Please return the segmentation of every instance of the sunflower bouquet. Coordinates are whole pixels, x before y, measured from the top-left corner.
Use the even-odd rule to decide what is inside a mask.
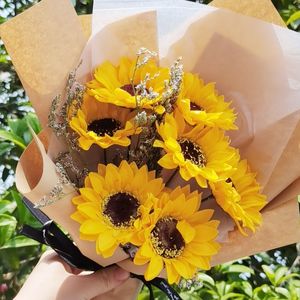
[[[201,209],[201,194],[207,194],[205,201],[210,202],[213,198],[236,223],[242,234],[246,234],[245,228],[255,231],[256,226],[261,223],[260,211],[266,203],[266,197],[260,193],[260,188],[246,161],[241,161],[238,150],[230,145],[225,129],[238,129],[234,123],[236,115],[230,105],[217,91],[213,83],[206,84],[197,74],[185,73],[179,58],[170,68],[158,66],[155,53],[145,48],[140,48],[135,59],[122,58],[117,66],[107,61],[96,67],[92,79],[85,84],[67,88],[66,102],[62,103],[61,110],[57,112],[57,98],[53,101],[48,123],[58,137],[63,137],[68,146],[68,151],[60,154],[56,159],[66,173],[70,170],[81,170],[67,175],[78,194],[72,200],[76,210],[70,217],[80,224],[79,233],[80,239],[94,242],[96,253],[104,258],[113,257],[117,248],[122,248],[133,260],[133,265],[146,265],[145,280],[153,280],[165,267],[169,283],[179,282],[180,278],[191,279],[196,273],[197,268],[206,270],[210,268],[210,258],[221,248],[217,241],[219,220],[213,219],[214,209]],[[95,156],[90,167],[83,160],[84,170],[76,165],[74,155]],[[55,193],[35,204],[38,208],[60,200],[61,196]]]
[[[159,276],[166,277],[169,283],[178,283],[181,278],[193,279],[198,270],[208,270],[212,265],[297,241],[300,232],[294,198],[299,185],[300,171],[295,165],[294,158],[298,154],[299,120],[299,103],[294,101],[300,95],[294,83],[300,80],[299,61],[291,56],[294,48],[278,43],[278,39],[299,40],[294,34],[285,29],[226,11],[181,1],[148,2],[143,9],[133,0],[126,4],[95,1],[91,37],[87,43],[82,27],[88,19],[82,18],[80,24],[68,1],[44,0],[27,12],[2,26],[1,34],[25,88],[42,122],[47,127],[28,147],[21,158],[16,171],[17,188],[38,208],[68,231],[74,242],[85,256],[102,266],[117,264],[149,281]],[[30,45],[23,32],[15,30],[20,21],[33,28],[39,26],[30,37]],[[292,226],[296,228],[294,235],[278,235],[278,229],[285,231]],[[281,72],[282,65],[286,66],[286,73]],[[241,31],[250,33],[242,36]]]

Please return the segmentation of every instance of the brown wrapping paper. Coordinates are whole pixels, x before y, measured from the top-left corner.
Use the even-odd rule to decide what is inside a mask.
[[[86,38],[84,34],[80,23],[70,1],[60,0],[44,0],[25,12],[3,24],[0,29],[0,35],[11,58],[25,90],[33,106],[38,114],[39,119],[44,127],[46,126],[50,104],[53,98],[64,89],[68,73],[78,64],[78,60],[83,49],[86,43]]]
[[[225,8],[242,14],[246,16],[256,17],[256,18],[272,23],[282,26],[286,26],[284,22],[270,0],[217,0],[213,0],[210,5],[221,8]]]
[[[6,23],[0,27],[0,33],[11,56],[16,69],[29,96],[43,124],[45,124],[51,99],[62,90],[65,84],[66,77],[69,71],[75,68],[79,60],[80,54],[85,44],[86,38],[90,32],[91,19],[87,16],[80,17],[80,21],[83,27],[83,31],[76,16],[70,7],[69,0],[45,0],[20,16]],[[299,116],[297,111],[293,114],[287,116],[289,126],[295,129],[285,137],[285,142],[280,144],[282,148],[279,157],[274,163],[274,172],[265,177],[265,187],[274,200],[263,210],[264,223],[256,234],[247,238],[242,237],[237,231],[231,232],[229,240],[223,247],[219,255],[214,258],[214,264],[223,262],[299,241],[300,237],[300,230],[298,214],[298,208],[295,198],[300,189],[299,170],[295,170],[294,175],[290,177],[288,183],[279,180],[282,168],[287,168],[285,155],[299,155],[299,131],[298,124]],[[43,159],[47,160],[43,152],[43,148],[32,143],[24,153],[18,166],[17,173],[17,184],[20,191],[29,196],[33,202],[37,200],[36,195],[32,196],[31,192],[42,184],[46,175],[42,173]],[[151,31],[151,34],[145,35],[144,31],[155,27],[155,12],[149,12],[130,17],[139,24],[143,24],[142,20],[148,20],[143,30],[139,30],[137,36],[132,34],[128,20],[109,27],[100,32],[98,38],[104,42],[109,32],[114,37],[118,36],[120,25],[124,24],[123,37],[127,42],[123,48],[118,49],[118,55],[134,55],[137,40],[143,41],[142,45],[154,49],[156,44],[155,31]],[[80,241],[76,236],[78,232],[78,225],[68,217],[74,209],[68,198],[43,209],[47,214],[67,229],[86,255],[103,265],[120,261],[126,257],[125,253],[119,252],[109,260],[104,260],[95,253],[94,243]],[[213,4],[217,6],[221,3],[232,3],[235,11],[244,12],[248,15],[261,17],[268,15],[267,19],[279,24],[278,16],[268,1],[219,1],[215,0]],[[99,53],[94,54],[95,49],[86,48],[83,57],[92,59],[79,71],[80,79],[84,80],[89,77],[92,70],[92,65],[96,63],[93,57],[97,57],[96,61],[99,62]],[[108,45],[103,45],[105,51],[101,53],[100,60],[109,58],[113,61],[117,55],[110,56],[110,47],[115,40],[110,40]],[[133,269],[132,263],[128,259],[119,264],[129,269]],[[45,145],[50,138],[49,132],[45,132],[41,138]],[[39,28],[44,28],[44,34],[40,35],[34,33],[38,23]],[[252,139],[251,133],[247,139],[236,141],[242,145]],[[272,53],[274,59],[280,56],[280,48]],[[264,8],[262,14],[256,14],[257,5]],[[57,179],[52,165],[52,178],[53,184]],[[28,25],[24,30],[18,25],[24,22]],[[226,12],[218,12],[219,16],[229,16]],[[275,184],[280,186],[274,193],[273,188]],[[28,45],[33,45],[25,52],[17,49],[27,49]],[[245,133],[250,130],[244,125]],[[45,190],[52,189],[49,185]],[[273,133],[270,129],[269,135]]]

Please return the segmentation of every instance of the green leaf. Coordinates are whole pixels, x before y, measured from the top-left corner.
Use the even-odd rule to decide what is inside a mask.
[[[9,240],[1,247],[0,248],[1,249],[17,248],[26,247],[36,246],[40,244],[36,241],[28,238],[24,236],[17,236]]]
[[[254,274],[254,273],[253,269],[250,268],[246,266],[242,265],[229,265],[224,271],[224,273],[247,273]]]
[[[290,298],[290,294],[289,292],[286,288],[280,287],[276,287],[275,290],[277,293],[282,295],[287,299],[292,299]]]
[[[215,285],[215,282],[213,278],[208,275],[204,273],[198,273],[197,275],[197,279],[198,279],[209,284],[213,286]]]
[[[262,268],[264,272],[272,284],[275,286],[275,276],[274,272],[270,267],[266,265],[262,265]]]
[[[1,156],[9,152],[13,147],[14,146],[10,143],[6,142],[1,142],[0,145],[0,156]]]
[[[230,299],[240,300],[245,299],[245,296],[243,294],[233,293],[229,293],[221,297],[221,300],[225,300]]]
[[[41,125],[38,118],[36,114],[32,113],[28,113],[30,114],[26,115],[25,119],[27,124],[33,129],[35,133],[39,133],[41,130]]]
[[[237,287],[241,289],[245,294],[251,298],[252,298],[253,294],[253,289],[250,283],[246,281],[241,281],[243,282],[239,282]]]
[[[11,132],[4,130],[0,130],[0,138],[13,142],[14,144],[18,146],[24,150],[26,147],[25,143],[24,143],[23,139],[22,139],[18,136],[12,132]]]
[[[16,208],[17,207],[16,203],[8,200],[0,200],[0,214],[9,213],[9,214],[13,213],[13,212]]]
[[[288,25],[289,25],[294,22],[300,19],[300,11],[296,11],[298,12],[293,13],[289,18],[286,23]]]
[[[7,241],[10,239],[16,229],[17,221],[14,217],[6,214],[0,214],[0,247]]]
[[[280,267],[275,271],[275,275],[274,280],[276,286],[280,285],[285,279],[285,276],[288,270],[288,268],[284,267]]]
[[[9,127],[11,132],[13,133],[17,136],[22,137],[24,132],[28,129],[26,127],[26,123],[24,119],[19,119],[16,118],[12,119],[8,119],[8,125]]]
[[[17,206],[18,218],[18,220],[21,225],[24,224],[28,214],[28,210],[27,209],[23,203],[21,194],[14,190],[11,190],[11,195]]]

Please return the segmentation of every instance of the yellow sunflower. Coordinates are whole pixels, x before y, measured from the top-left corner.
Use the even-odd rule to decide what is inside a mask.
[[[157,130],[162,140],[155,140],[154,147],[160,147],[164,149],[165,155],[158,161],[159,165],[166,169],[174,169],[179,168],[179,172],[182,178],[187,181],[194,177],[199,186],[205,188],[207,187],[207,180],[213,182],[228,178],[229,174],[233,171],[238,159],[238,153],[233,147],[229,146],[229,141],[222,131],[217,128],[204,128],[199,125],[191,129],[184,121],[180,113],[174,116],[168,113],[165,118],[165,122],[157,126]]]
[[[260,187],[255,178],[255,174],[251,172],[246,160],[243,160],[239,162],[236,170],[227,181],[223,181],[210,184],[213,194],[218,204],[232,217],[242,234],[247,235],[243,228],[248,228],[254,232],[256,227],[261,224],[262,220],[260,211],[266,205],[266,196],[260,193]]]
[[[138,102],[138,106],[145,109],[154,109],[160,113],[164,113],[164,108],[159,103],[160,99],[159,94],[164,88],[164,79],[168,79],[168,69],[164,68],[164,69],[158,67],[153,59],[148,61],[148,63],[135,70],[136,61],[128,58],[122,58],[119,65],[115,66],[109,62],[105,62],[95,69],[94,76],[95,79],[87,83],[87,89],[89,94],[95,97],[98,101],[102,102],[109,103],[128,108],[136,108]],[[145,78],[148,73],[151,79],[147,81],[145,90],[143,91],[153,96],[147,98],[144,94],[138,91],[137,87]],[[158,77],[154,75],[158,73]]]
[[[176,102],[177,107],[184,117],[187,122],[192,125],[201,124],[211,127],[217,127],[226,130],[238,129],[234,123],[236,118],[236,115],[230,107],[230,102],[224,102],[224,96],[217,94],[214,83],[204,84],[203,80],[196,75],[189,73],[184,73],[183,82],[180,94]]]
[[[210,220],[213,214],[213,210],[208,209],[199,211],[200,200],[200,196],[197,192],[189,193],[189,186],[183,189],[178,187],[173,192],[167,192],[162,195],[161,200],[157,202],[154,210],[148,217],[148,223],[144,220],[141,231],[135,235],[131,242],[139,247],[134,259],[134,264],[139,265],[149,264],[144,275],[146,280],[150,280],[158,276],[164,267],[166,270],[169,284],[178,283],[181,277],[188,279],[193,277],[198,268],[206,270],[210,269],[210,262],[211,256],[216,254],[219,250],[220,246],[215,240],[218,235],[217,227],[220,221]]]
[[[129,109],[121,108],[111,104],[98,102],[98,101],[86,94],[82,106],[72,118],[69,112],[70,119],[69,122],[70,127],[79,135],[78,143],[81,148],[88,151],[92,144],[96,144],[103,148],[107,148],[113,145],[128,146],[131,141],[129,137],[140,132],[140,128],[136,128]]]
[[[128,243],[136,229],[133,223],[144,215],[148,215],[152,207],[153,199],[160,194],[164,186],[161,178],[155,178],[154,171],[148,172],[146,165],[139,169],[134,162],[129,165],[127,161],[122,161],[119,167],[112,164],[98,166],[98,172],[90,172],[85,181],[85,187],[80,189],[80,195],[72,199],[76,207],[76,212],[71,215],[71,218],[80,223],[80,238],[84,240],[96,241],[96,249],[97,253],[105,258],[112,256],[118,246]]]

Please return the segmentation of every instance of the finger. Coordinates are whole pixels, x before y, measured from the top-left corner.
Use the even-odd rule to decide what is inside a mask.
[[[74,294],[75,289],[76,292],[73,298],[74,300],[76,299],[80,300],[85,299],[91,299],[99,295],[106,293],[111,290],[117,287],[129,278],[129,272],[126,271],[116,266],[110,267],[89,275],[69,276],[63,283],[58,293],[57,299],[67,299],[67,295]]]
[[[102,299],[109,300],[120,300],[120,299],[124,300],[128,300],[137,299],[139,293],[143,285],[141,281],[136,279],[130,278],[126,280],[126,281],[116,288],[102,295],[100,295],[92,299],[93,300],[104,300]]]

